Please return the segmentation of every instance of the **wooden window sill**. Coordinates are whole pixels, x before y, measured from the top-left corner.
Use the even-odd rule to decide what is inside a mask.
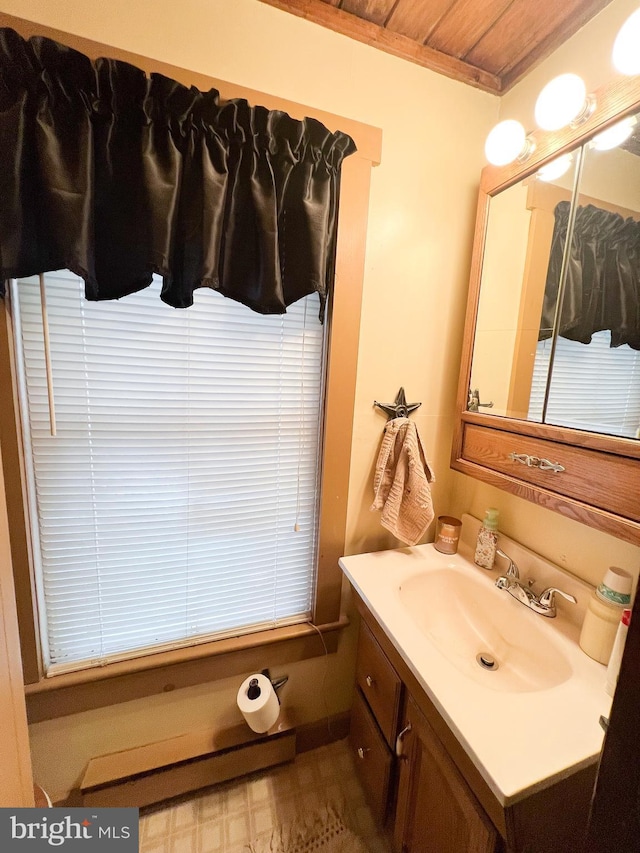
[[[349,624],[347,617],[341,617],[339,621],[314,627],[305,623],[146,656],[71,673],[45,678],[25,686],[28,720],[32,723],[64,716],[229,677],[322,655],[336,651],[341,630]]]

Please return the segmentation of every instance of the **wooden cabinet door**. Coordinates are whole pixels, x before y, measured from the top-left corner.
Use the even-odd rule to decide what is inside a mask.
[[[356,690],[351,717],[350,744],[357,772],[374,816],[380,825],[384,825],[387,816],[392,765],[392,755],[381,735],[368,707],[358,690]]]
[[[411,725],[411,731],[404,737],[405,753],[401,760],[398,800],[394,833],[395,849],[404,853],[491,853],[495,852],[497,844],[497,832],[484,813],[472,792],[442,746],[426,720],[413,701],[409,698],[404,725]]]
[[[390,748],[394,747],[400,708],[402,682],[366,624],[362,622],[360,628],[356,673],[356,683],[368,703],[379,726]]]

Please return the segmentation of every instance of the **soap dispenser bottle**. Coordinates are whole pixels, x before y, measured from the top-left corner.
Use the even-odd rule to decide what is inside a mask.
[[[478,534],[474,559],[476,564],[481,567],[487,569],[492,569],[495,560],[498,536],[498,510],[494,508],[489,508],[486,512],[484,520]]]

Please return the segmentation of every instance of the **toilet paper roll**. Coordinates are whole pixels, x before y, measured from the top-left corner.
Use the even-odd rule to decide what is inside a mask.
[[[259,673],[248,676],[240,686],[237,696],[237,704],[247,723],[255,733],[264,733],[274,725],[279,715],[280,709],[279,701],[271,682],[265,675]]]

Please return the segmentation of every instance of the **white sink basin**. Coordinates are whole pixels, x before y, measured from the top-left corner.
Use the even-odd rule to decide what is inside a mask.
[[[504,592],[463,570],[453,567],[413,575],[400,585],[399,593],[402,604],[424,634],[453,665],[466,675],[494,690],[517,692],[539,691],[555,687],[570,678],[573,670],[564,652],[531,617],[544,618],[525,611],[524,607]]]
[[[473,564],[473,548],[480,523],[465,514],[459,551],[455,556],[440,555],[431,544],[340,558],[340,565],[353,586],[423,690],[436,707],[500,802],[506,806],[555,780],[597,760],[604,736],[598,718],[609,713],[611,701],[604,689],[606,668],[587,657],[578,646],[580,627],[591,588],[501,534],[501,546],[519,565],[523,578],[535,577],[538,587],[557,586],[578,597],[577,606],[560,601],[556,619],[534,613],[494,584],[500,568],[488,572]],[[494,658],[498,668],[485,669],[475,659],[480,654]]]

